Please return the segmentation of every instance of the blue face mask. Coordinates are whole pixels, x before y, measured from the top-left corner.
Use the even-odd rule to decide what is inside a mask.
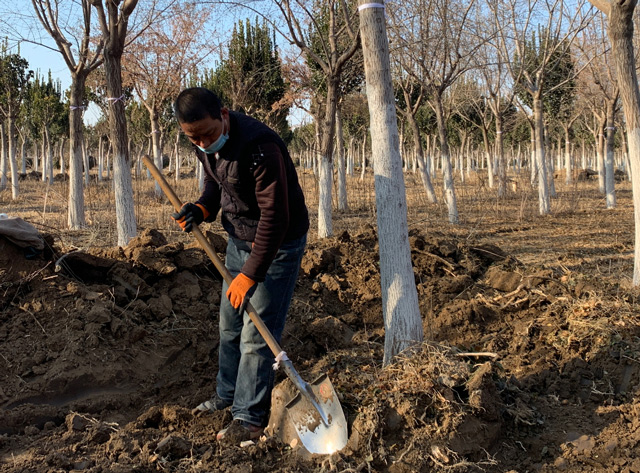
[[[221,133],[217,140],[212,143],[206,148],[201,147],[196,145],[201,151],[208,154],[212,154],[218,152],[226,143],[229,137],[228,132],[226,133]]]

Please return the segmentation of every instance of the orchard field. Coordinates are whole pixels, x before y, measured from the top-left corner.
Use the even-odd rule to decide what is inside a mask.
[[[305,379],[327,372],[339,395],[349,426],[348,447],[330,456],[312,456],[269,435],[246,447],[218,445],[214,434],[230,420],[229,412],[193,417],[190,409],[212,394],[217,366],[217,315],[221,285],[219,275],[191,237],[176,230],[168,202],[154,197],[152,180],[135,179],[134,190],[138,235],[126,248],[117,247],[112,181],[93,182],[85,191],[87,229],[66,231],[66,181],[57,179],[51,186],[30,178],[21,181],[21,196],[14,201],[7,190],[0,194],[1,211],[29,220],[49,242],[41,257],[27,260],[19,249],[0,237],[0,472],[394,472],[640,472],[637,450],[640,443],[640,333],[637,290],[631,286],[634,235],[631,184],[627,181],[616,182],[617,207],[609,210],[595,180],[578,180],[568,188],[559,173],[549,215],[538,216],[538,194],[525,177],[502,199],[475,172],[457,185],[460,224],[448,224],[446,204],[429,204],[416,174],[405,172],[411,252],[426,342],[382,369],[383,335],[373,176],[348,177],[349,212],[334,212],[334,237],[317,239],[317,193],[312,173],[299,171],[312,216],[309,240],[282,345]],[[183,201],[197,197],[196,181],[186,169],[176,189]],[[202,226],[223,258],[224,233],[218,224]]]

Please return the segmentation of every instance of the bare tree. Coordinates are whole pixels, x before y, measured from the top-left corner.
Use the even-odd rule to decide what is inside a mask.
[[[416,117],[417,112],[424,103],[424,87],[422,82],[416,80],[414,76],[402,72],[402,65],[397,68],[400,69],[399,76],[396,82],[402,91],[404,108],[398,109],[407,122],[411,131],[415,156],[418,166],[418,170],[429,201],[432,203],[437,203],[437,197],[434,190],[427,162],[424,153],[424,148],[422,144],[422,135]],[[394,58],[400,58],[401,51],[396,51]]]
[[[540,1],[536,0],[489,0],[488,4],[493,14],[498,36],[498,46],[514,83],[519,85],[531,97],[532,119],[538,182],[539,204],[539,214],[544,215],[550,213],[550,197],[545,149],[543,97],[575,78],[575,74],[550,86],[546,82],[551,71],[560,66],[570,54],[570,47],[577,34],[583,29],[591,17],[583,12],[583,0],[565,6],[565,0]],[[537,47],[537,51],[531,51],[532,46]]]
[[[637,176],[640,176],[640,91],[638,84],[633,44],[633,35],[634,29],[633,18],[637,0],[588,0],[607,16],[608,33],[616,66],[617,78],[625,116],[631,168],[635,227],[635,242],[633,283],[635,287],[640,284],[640,180]]]
[[[127,132],[123,89],[122,88],[122,72],[121,63],[127,36],[129,19],[135,8],[138,0],[126,0],[122,2],[115,0],[106,0],[106,6],[102,0],[91,0],[91,4],[96,10],[102,34],[102,39],[104,46],[104,58],[108,99],[110,103],[109,114],[109,124],[113,154],[113,165],[118,244],[124,246],[137,234]]]
[[[464,2],[455,0],[408,0],[393,7],[398,9],[393,13],[395,26],[397,30],[395,48],[404,50],[409,59],[403,63],[406,72],[424,85],[427,101],[435,113],[437,122],[443,171],[445,198],[447,204],[450,223],[458,223],[459,219],[453,177],[446,122],[448,113],[444,101],[446,92],[459,77],[472,66],[471,58],[483,42],[474,23],[477,2],[473,0]]]
[[[360,45],[359,31],[355,26],[355,13],[346,0],[328,0],[324,3],[304,0],[273,0],[286,24],[287,32],[277,29],[282,34],[293,44],[298,47],[305,57],[318,65],[325,75],[326,85],[326,98],[322,115],[322,124],[318,123],[318,137],[320,145],[318,223],[318,238],[324,238],[333,235],[332,220],[333,154],[336,123],[336,113],[339,97],[339,86],[343,70]],[[326,10],[326,25],[319,25],[319,15],[318,7]],[[314,35],[315,45],[309,42],[309,27],[319,34]]]
[[[606,36],[604,15],[599,14],[585,31],[577,44],[588,65],[580,75],[581,89],[590,109],[596,118],[596,125],[593,131],[596,144],[598,163],[599,191],[606,195],[606,202],[607,208],[614,208],[616,204],[614,173],[614,159],[615,119],[619,101],[619,87],[616,79],[612,55]]]
[[[168,10],[167,14],[148,28],[130,45],[126,49],[123,56],[124,80],[132,85],[137,95],[149,114],[151,129],[152,152],[158,169],[162,169],[162,160],[160,114],[173,97],[177,96],[188,73],[196,68],[199,63],[207,58],[215,47],[208,34],[194,34],[194,31],[203,31],[211,13],[211,8],[199,8],[188,15],[184,14],[182,5],[177,4]],[[156,196],[161,196],[162,192],[158,184],[156,184]]]
[[[62,24],[59,19],[73,17],[68,10],[60,11],[61,6],[60,2],[53,0],[32,0],[32,5],[39,21],[47,33],[52,37],[70,72],[71,76],[69,121],[70,125],[70,152],[69,167],[70,177],[68,207],[68,228],[73,229],[78,229],[86,226],[84,214],[83,175],[83,112],[86,106],[84,94],[87,76],[102,63],[102,53],[103,43],[101,39],[92,38],[92,25],[90,0],[81,0],[72,4],[74,8],[79,3],[81,10],[79,29],[75,29],[70,25]],[[77,31],[75,36],[70,36],[69,31]]]
[[[382,4],[367,4],[365,0],[360,0],[360,28],[365,59],[365,69],[370,117],[375,180],[381,278],[385,332],[385,346],[383,364],[389,364],[395,355],[423,339],[422,322],[420,315],[408,237],[406,194],[402,170],[397,122],[392,84],[388,42]]]

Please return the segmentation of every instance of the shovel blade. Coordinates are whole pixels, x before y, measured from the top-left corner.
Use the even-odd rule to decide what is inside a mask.
[[[331,382],[327,376],[323,374],[309,385],[327,422],[326,424],[314,404],[300,391],[286,406],[291,421],[303,445],[310,453],[321,454],[330,454],[345,447],[348,439],[346,419],[338,398]]]

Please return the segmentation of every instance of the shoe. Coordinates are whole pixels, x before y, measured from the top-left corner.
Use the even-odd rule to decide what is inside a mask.
[[[234,419],[227,427],[219,431],[216,437],[216,440],[222,442],[232,444],[238,444],[244,441],[257,439],[264,433],[264,428],[259,426],[254,425],[239,419]]]
[[[200,404],[192,410],[192,415],[199,415],[203,413],[214,412],[222,410],[230,406],[232,404],[224,400],[219,397],[216,392],[212,398]]]

